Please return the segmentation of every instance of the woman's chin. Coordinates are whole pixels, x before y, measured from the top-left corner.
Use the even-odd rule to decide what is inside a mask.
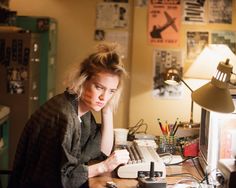
[[[93,110],[97,112],[100,111],[101,111],[102,107],[94,107]]]

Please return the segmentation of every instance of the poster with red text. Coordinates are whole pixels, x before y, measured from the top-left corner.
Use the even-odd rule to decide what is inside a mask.
[[[171,45],[171,47],[179,47],[180,39],[180,31],[181,13],[181,9],[180,0],[149,0],[148,9],[148,39],[150,44],[158,46],[167,46]]]

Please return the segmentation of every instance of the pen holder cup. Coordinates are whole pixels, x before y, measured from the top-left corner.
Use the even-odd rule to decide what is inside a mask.
[[[168,153],[175,154],[176,150],[176,137],[174,136],[162,135],[164,136],[159,136],[157,139],[158,147],[157,152],[160,153]]]

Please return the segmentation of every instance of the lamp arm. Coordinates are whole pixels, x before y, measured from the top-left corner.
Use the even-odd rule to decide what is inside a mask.
[[[190,124],[194,123],[193,122],[193,100],[191,100],[191,106],[190,119]],[[181,78],[180,79],[188,89],[192,92],[193,92],[193,91],[189,85]]]
[[[190,118],[190,122],[192,125],[193,121],[193,100],[191,100],[191,107]]]
[[[193,91],[187,83],[181,78],[180,79],[191,92],[193,92]]]

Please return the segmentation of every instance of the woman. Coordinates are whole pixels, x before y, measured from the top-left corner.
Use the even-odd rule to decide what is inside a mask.
[[[15,187],[20,188],[38,188],[81,187],[85,185],[89,177],[93,177],[106,172],[110,172],[115,169],[118,165],[127,163],[129,159],[129,153],[125,150],[117,150],[110,154],[113,146],[113,111],[117,105],[126,72],[116,51],[117,46],[114,44],[100,44],[98,48],[97,52],[93,53],[81,63],[79,64],[79,68],[74,69],[69,75],[67,83],[67,88],[65,92],[54,97],[41,106],[31,117],[27,123],[21,136],[17,149],[14,163],[13,172],[10,179],[9,188]],[[102,123],[100,126],[96,123],[91,111],[101,111],[101,117]],[[89,161],[97,158],[103,158],[102,162],[92,165],[88,165]]]

